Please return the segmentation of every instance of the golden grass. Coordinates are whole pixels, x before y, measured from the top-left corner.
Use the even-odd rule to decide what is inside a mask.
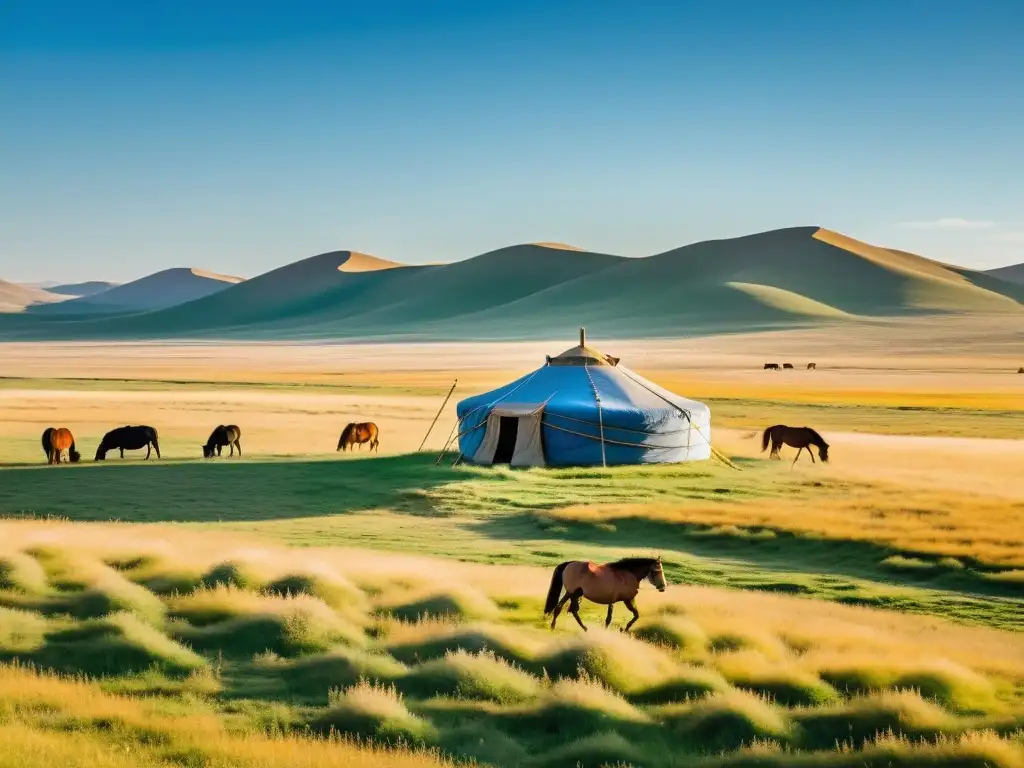
[[[451,764],[430,755],[402,750],[382,750],[329,740],[317,740],[296,736],[269,736],[255,731],[242,734],[228,732],[217,716],[196,711],[167,713],[158,704],[105,694],[87,682],[40,675],[24,668],[0,666],[0,765],[22,768],[53,766],[97,766],[113,768],[137,768],[163,766],[177,756],[190,755],[201,764],[218,768],[240,767],[249,768],[323,768],[341,766],[356,768],[432,768]]]

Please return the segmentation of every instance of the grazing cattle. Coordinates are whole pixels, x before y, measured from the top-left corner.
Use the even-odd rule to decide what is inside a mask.
[[[71,431],[65,428],[56,428],[50,427],[43,432],[41,442],[49,464],[54,465],[61,463],[65,456],[70,463],[77,463],[81,457],[80,453],[76,450],[75,441]]]
[[[107,451],[118,449],[123,460],[125,450],[139,450],[143,448],[147,449],[146,459],[150,459],[151,451],[155,449],[157,457],[161,459],[157,430],[149,426],[125,426],[112,430],[106,434],[97,449],[95,461],[105,460]]]
[[[818,447],[822,462],[828,462],[828,454],[829,446],[816,431],[808,427],[791,427],[784,425],[775,425],[764,430],[762,437],[762,453],[771,444],[770,458],[780,459],[779,451],[783,444],[799,448],[796,458],[793,462],[794,466],[804,448],[807,448],[813,464],[815,460],[810,446]]]
[[[566,602],[570,603],[569,611],[583,630],[588,630],[579,617],[580,599],[585,598],[595,603],[608,606],[606,628],[611,624],[614,604],[623,601],[633,615],[622,631],[628,631],[639,617],[634,601],[642,581],[647,580],[661,592],[665,591],[666,583],[660,558],[628,558],[602,565],[587,561],[567,561],[555,567],[544,609],[545,615],[552,615],[551,628],[554,629],[558,617]]]
[[[379,452],[379,432],[377,424],[370,422],[364,423],[349,423],[342,432],[337,447],[337,451],[345,451],[354,446],[369,443],[369,448],[372,452],[375,448]]]
[[[226,446],[230,447],[230,452],[229,456],[233,456],[236,446],[240,457],[243,453],[240,444],[240,428],[236,425],[219,425],[212,432],[206,444],[202,446],[203,454],[204,458],[213,458],[215,451],[217,456],[221,456],[222,452],[222,448]]]
[[[780,367],[778,363],[764,363],[764,370],[780,370]]]
[[[784,363],[783,365],[783,369],[794,369],[794,365],[790,363]]]
[[[807,370],[816,370],[816,363],[812,362],[807,364]]]

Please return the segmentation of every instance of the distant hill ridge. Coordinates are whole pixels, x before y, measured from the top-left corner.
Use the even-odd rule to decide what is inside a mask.
[[[874,246],[821,227],[797,227],[687,245],[645,258],[628,258],[552,243],[529,243],[497,249],[466,260],[434,265],[405,265],[354,251],[336,251],[313,256],[245,281],[221,284],[207,296],[126,317],[78,318],[21,332],[87,338],[292,338],[462,339],[550,337],[556,330],[584,324],[603,336],[665,336],[792,327],[867,318],[937,313],[1024,313],[1024,287],[987,274],[944,264],[911,253]]]
[[[1024,263],[993,269],[987,271],[986,274],[998,279],[1019,284],[1024,284]]]
[[[163,270],[128,283],[113,286],[103,291],[38,308],[34,311],[41,314],[85,315],[96,314],[148,312],[186,303],[218,292],[242,281],[242,278],[220,274],[196,268],[183,267]]]

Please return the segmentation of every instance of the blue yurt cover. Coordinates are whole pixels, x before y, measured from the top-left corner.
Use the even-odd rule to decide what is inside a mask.
[[[709,459],[711,454],[710,410],[705,404],[673,394],[619,364],[619,360],[587,347],[582,330],[580,345],[549,359],[542,367],[498,389],[462,400],[457,404],[459,447],[464,460],[477,464],[507,463],[513,466],[607,466],[652,463],[673,463]]]

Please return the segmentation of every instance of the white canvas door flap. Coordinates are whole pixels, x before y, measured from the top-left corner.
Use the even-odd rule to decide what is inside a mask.
[[[546,466],[546,461],[543,450],[542,435],[542,423],[543,409],[519,417],[517,437],[515,448],[510,464],[514,466],[524,467],[529,466]]]
[[[494,410],[492,410],[487,419],[484,437],[478,449],[472,458],[473,463],[484,465],[489,465],[493,464],[494,457],[497,450],[500,432],[501,414]]]

